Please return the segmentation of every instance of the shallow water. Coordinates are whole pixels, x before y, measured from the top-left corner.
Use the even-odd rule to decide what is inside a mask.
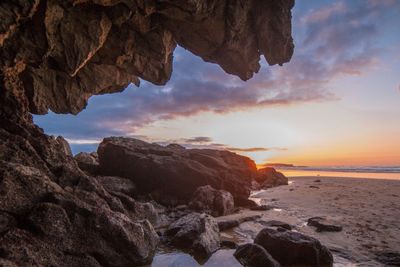
[[[241,267],[242,265],[237,261],[233,255],[233,253],[236,251],[232,249],[220,249],[212,255],[209,259],[204,262],[199,263],[189,254],[182,252],[171,252],[167,253],[163,252],[158,253],[154,258],[152,263],[145,267],[196,267],[200,266],[205,267],[220,267],[224,266],[231,267]]]

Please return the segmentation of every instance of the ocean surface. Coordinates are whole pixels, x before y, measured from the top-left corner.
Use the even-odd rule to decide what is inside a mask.
[[[309,176],[339,177],[367,178],[380,179],[396,179],[400,180],[400,166],[377,166],[347,167],[340,166],[332,167],[319,167],[297,166],[283,167],[274,167],[279,171],[283,173],[288,177]]]

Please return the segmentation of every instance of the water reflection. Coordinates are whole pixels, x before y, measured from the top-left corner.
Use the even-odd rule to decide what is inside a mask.
[[[219,267],[223,266],[236,267],[241,267],[242,265],[237,261],[233,255],[235,250],[231,249],[221,249],[214,253],[205,263],[201,264],[196,261],[191,255],[181,252],[176,252],[164,253],[156,254],[151,265],[147,265],[146,267],[196,267],[200,266],[205,267]]]

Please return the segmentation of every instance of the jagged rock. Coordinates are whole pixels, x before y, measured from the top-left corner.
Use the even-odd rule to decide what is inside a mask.
[[[228,191],[233,195],[235,202],[241,203],[242,199],[247,199],[250,193],[250,183],[257,173],[255,162],[246,157],[227,151],[204,149],[179,149],[152,144],[132,138],[110,137],[103,140],[98,149],[101,174],[125,177],[131,179],[142,193],[151,192],[155,199],[164,203],[176,197],[178,201],[188,202],[196,189],[201,186],[209,185],[218,190],[222,189]]]
[[[328,218],[322,217],[311,217],[313,218],[309,218],[307,224],[311,226],[316,227],[316,231],[319,232],[338,232],[342,231],[343,227],[336,222]]]
[[[167,236],[171,236],[171,243],[178,247],[186,249],[191,249],[203,257],[208,257],[219,248],[220,240],[218,225],[214,218],[206,214],[192,213],[183,217],[171,224],[166,232]]]
[[[261,188],[267,188],[282,185],[288,185],[288,178],[286,177],[281,173],[275,170],[274,168],[270,167],[266,167],[264,168],[258,170],[258,175],[255,180],[259,183]]]
[[[333,257],[329,250],[316,239],[297,232],[287,231],[280,231],[269,228],[265,228],[259,232],[254,241],[254,243],[258,244],[266,249],[271,256],[284,266],[289,265],[322,266],[333,266]]]
[[[205,212],[210,214],[214,216],[222,216],[227,215],[233,212],[234,208],[234,201],[233,197],[229,192],[222,190],[217,190],[208,185],[197,188],[194,193],[190,203],[189,202],[189,207],[195,210]]]
[[[90,174],[95,175],[96,175],[99,167],[98,158],[92,153],[81,152],[74,156],[74,158],[78,165],[81,170],[85,171]]]
[[[65,155],[70,156],[72,157],[73,155],[70,147],[68,141],[63,138],[62,136],[58,136],[56,139],[56,140],[59,144],[61,148],[61,150]]]
[[[248,243],[250,244],[245,244],[238,247],[234,254],[235,258],[245,267],[279,267],[281,266],[263,247],[257,244],[252,244]]]
[[[251,78],[260,68],[259,59],[263,54],[269,64],[281,64],[290,60],[293,52],[293,43],[291,35],[291,9],[294,4],[294,0],[264,1],[250,0],[245,2],[225,1],[180,1],[176,3],[172,1],[114,1],[100,0],[64,1],[59,0],[45,1],[23,1],[3,0],[0,6],[0,70],[8,69],[23,85],[25,89],[19,97],[21,102],[29,103],[29,112],[44,114],[50,109],[56,112],[76,113],[84,108],[90,95],[118,92],[122,90],[130,83],[139,84],[139,78],[158,84],[165,84],[171,76],[173,52],[177,43],[207,61],[219,64],[226,72],[237,75],[244,80]]]

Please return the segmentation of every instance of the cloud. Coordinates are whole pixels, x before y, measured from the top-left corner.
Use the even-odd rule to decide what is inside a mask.
[[[176,51],[172,78],[167,85],[162,87],[143,82],[140,88],[130,85],[123,93],[91,97],[88,108],[76,116],[50,114],[46,116],[35,116],[35,122],[44,127],[47,133],[61,135],[71,139],[100,139],[106,136],[114,135],[134,136],[137,130],[155,121],[173,119],[178,117],[195,115],[204,112],[226,113],[241,110],[329,101],[334,101],[338,99],[330,87],[335,78],[342,75],[360,75],[367,70],[379,65],[380,49],[374,45],[379,33],[380,20],[391,7],[389,1],[381,4],[376,1],[363,2],[341,1],[333,4],[299,14],[295,12],[294,23],[294,31],[296,38],[296,49],[293,59],[282,67],[277,66],[267,67],[264,62],[260,72],[249,81],[245,82],[236,77],[224,73],[219,66],[204,62],[180,47]],[[206,143],[212,140],[191,138],[187,143]]]
[[[185,139],[185,142],[192,143],[207,143],[212,142],[212,138],[203,136],[198,136],[200,137],[192,137],[194,138]]]

